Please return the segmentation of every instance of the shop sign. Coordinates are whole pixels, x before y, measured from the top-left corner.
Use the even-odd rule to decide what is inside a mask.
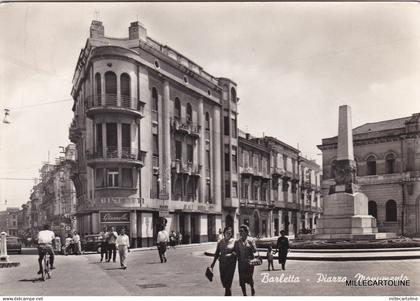
[[[159,208],[159,217],[165,217],[169,216],[169,210],[168,205],[160,205]]]
[[[101,212],[100,215],[100,222],[103,223],[129,223],[130,221],[130,216],[129,212]]]

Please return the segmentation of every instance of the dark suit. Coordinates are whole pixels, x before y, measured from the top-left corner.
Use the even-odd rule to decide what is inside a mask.
[[[281,263],[283,271],[285,269],[285,265],[289,248],[289,242],[287,237],[279,237],[277,241],[278,257],[279,259],[279,263],[280,265]]]

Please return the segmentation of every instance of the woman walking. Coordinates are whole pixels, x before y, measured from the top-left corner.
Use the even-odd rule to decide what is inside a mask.
[[[281,264],[282,268],[282,270],[285,270],[285,265],[287,257],[287,255],[289,251],[289,242],[287,237],[285,237],[285,231],[283,230],[280,231],[281,236],[279,237],[277,242],[278,256],[279,264]]]
[[[247,225],[241,225],[239,230],[240,238],[236,240],[234,250],[238,257],[238,264],[239,280],[243,295],[246,296],[246,283],[250,284],[252,297],[255,295],[254,283],[253,279],[254,267],[250,264],[250,260],[254,258],[254,252],[257,251],[255,243],[252,238],[248,237],[249,233],[249,229]]]
[[[231,296],[231,288],[234,274],[236,267],[236,261],[237,259],[236,254],[234,251],[235,241],[232,237],[233,232],[231,226],[226,226],[223,231],[224,237],[223,239],[219,240],[214,257],[213,263],[211,265],[212,270],[216,262],[219,258],[219,268],[220,276],[222,284],[225,289],[225,296]]]

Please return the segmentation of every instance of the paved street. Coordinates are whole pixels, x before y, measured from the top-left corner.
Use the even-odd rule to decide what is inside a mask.
[[[161,264],[156,250],[136,251],[129,253],[128,270],[119,270],[119,263],[99,263],[99,254],[92,254],[77,256],[57,256],[57,269],[53,271],[53,279],[46,282],[39,281],[37,270],[37,256],[33,254],[11,255],[12,260],[20,261],[21,265],[16,268],[0,269],[0,290],[3,295],[62,295],[66,296],[79,295],[120,295],[124,296],[133,295],[223,295],[224,291],[220,282],[217,264],[215,270],[215,281],[209,282],[204,276],[205,268],[211,263],[212,258],[202,255],[204,251],[209,249],[209,245],[177,248],[167,252],[168,260],[167,264]],[[287,264],[287,272],[278,271],[270,272],[270,276],[275,276],[292,279],[299,278],[300,282],[282,283],[262,283],[264,277],[261,273],[266,273],[267,266],[265,260],[262,266],[256,268],[254,276],[257,295],[420,295],[420,260],[383,261],[327,262],[290,260]],[[398,276],[403,273],[410,281],[410,287],[346,287],[344,283],[317,283],[318,277],[317,272],[330,276],[345,276],[351,278],[358,273],[362,273],[367,276]],[[233,295],[241,295],[236,273],[232,290]]]

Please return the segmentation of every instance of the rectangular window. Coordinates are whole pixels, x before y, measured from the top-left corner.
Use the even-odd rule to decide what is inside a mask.
[[[237,182],[233,181],[235,182],[232,182],[232,198],[236,198],[238,197]]]
[[[226,116],[224,118],[224,135],[230,136],[228,135],[230,135],[229,122],[229,118],[230,117]]]
[[[96,124],[96,152],[100,154],[102,154],[103,146],[102,127],[102,124]]]
[[[177,160],[181,160],[182,158],[182,142],[180,141],[175,141],[175,148],[176,158]]]
[[[225,181],[225,196],[226,198],[230,198],[231,196],[230,181]]]
[[[107,146],[110,147],[117,147],[117,124],[115,123],[107,123],[106,126],[106,132]]]
[[[119,185],[119,180],[118,182],[119,174],[118,169],[107,169],[107,187],[118,187]]]
[[[154,134],[152,137],[153,141],[153,155],[155,156],[159,156],[159,146],[158,135]]]
[[[133,174],[132,169],[126,168],[122,168],[122,187],[126,187],[131,188],[133,187]]]
[[[129,148],[131,144],[131,135],[130,137],[131,132],[131,128],[130,124],[122,124],[122,147],[125,147]]]
[[[158,198],[159,196],[159,186],[158,175],[153,175],[152,178],[152,183],[151,194],[151,198]]]
[[[232,129],[232,136],[233,138],[237,138],[237,126],[236,117],[231,119],[232,123],[231,125]]]
[[[103,168],[99,168],[95,170],[95,187],[104,187],[105,185],[104,170]]]
[[[248,199],[248,193],[249,187],[248,183],[243,183],[241,193],[241,197],[244,199]]]
[[[283,155],[283,166],[284,170],[288,170],[287,167],[287,156],[285,155]]]
[[[191,144],[187,144],[187,161],[189,162],[193,162],[193,145]]]
[[[211,188],[210,183],[206,183],[205,198],[205,199],[208,203],[212,203],[211,196]]]
[[[225,161],[224,159],[225,169],[223,170],[227,171],[230,171],[230,158],[229,149],[229,145],[225,145]]]
[[[237,171],[237,148],[238,147],[234,146],[232,148],[232,171],[235,173],[237,173],[238,169]]]

